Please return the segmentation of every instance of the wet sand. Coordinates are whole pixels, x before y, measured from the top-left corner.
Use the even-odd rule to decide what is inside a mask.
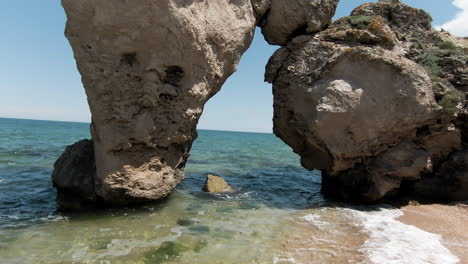
[[[402,208],[404,215],[397,220],[407,224],[415,226],[425,231],[441,235],[443,238],[443,244],[455,255],[459,258],[461,264],[468,264],[468,203],[459,203],[461,204],[447,205],[443,205],[435,204],[431,205],[409,206]]]
[[[331,209],[323,208],[321,209],[305,210],[294,217],[289,225],[288,232],[282,235],[284,238],[281,247],[282,254],[273,262],[276,264],[289,264],[296,263],[305,264],[312,263],[316,264],[333,263],[364,263],[367,257],[360,251],[368,236],[362,232],[360,227],[354,225],[352,220],[347,212]]]

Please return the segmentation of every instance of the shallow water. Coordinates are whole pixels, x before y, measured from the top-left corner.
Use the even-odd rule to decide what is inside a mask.
[[[55,211],[55,192],[50,179],[53,163],[67,145],[89,136],[89,124],[5,119],[0,119],[0,263],[10,264],[47,263],[283,263],[376,263],[384,258],[399,263],[421,263],[403,261],[416,252],[396,256],[378,247],[383,242],[377,239],[389,234],[375,232],[385,227],[394,233],[407,227],[396,222],[388,211],[331,206],[320,194],[320,173],[307,171],[300,166],[299,159],[288,147],[273,135],[266,134],[208,131],[199,130],[199,138],[195,143],[186,170],[186,179],[168,199],[136,208],[125,208],[74,214],[62,214]],[[201,192],[207,173],[223,176],[238,191],[233,194],[212,195]],[[418,238],[434,241],[430,246],[453,263],[453,258],[437,242],[440,238],[413,232],[416,243]],[[398,241],[406,235],[403,231],[392,240],[397,245],[385,244],[391,247],[411,245],[411,241]],[[381,216],[384,226],[372,225],[377,216]],[[428,247],[421,246],[416,253],[423,254]]]

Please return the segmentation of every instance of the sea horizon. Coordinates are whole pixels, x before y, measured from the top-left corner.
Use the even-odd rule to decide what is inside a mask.
[[[92,122],[74,121],[54,120],[41,119],[27,118],[4,117],[0,116],[0,119],[24,120],[27,121],[38,121],[49,122],[68,123],[86,124],[90,125],[91,123]],[[239,131],[233,130],[213,129],[197,128],[197,131],[209,131],[228,132],[244,133],[263,134],[274,134],[273,132],[269,132],[251,131]]]

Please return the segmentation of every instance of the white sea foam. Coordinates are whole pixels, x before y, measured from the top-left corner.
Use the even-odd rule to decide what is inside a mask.
[[[68,217],[59,215],[47,215],[49,216],[40,218],[41,221],[50,222],[57,222],[68,221],[69,219]]]
[[[22,218],[18,215],[0,215],[0,218],[5,218],[9,219],[18,220]]]
[[[320,229],[327,228],[325,227],[329,226],[329,223],[320,220],[321,216],[318,214],[310,214],[303,217],[301,218],[304,220],[308,222],[309,222],[315,226]]]
[[[242,192],[236,193],[215,193],[214,195],[221,199],[226,200],[245,200],[251,198],[252,194],[254,194],[253,190],[249,192],[241,193]]]
[[[369,235],[369,239],[365,243],[361,250],[368,258],[368,262],[379,264],[383,263],[414,264],[436,264],[443,263],[445,264],[458,263],[459,259],[455,256],[446,248],[441,244],[442,240],[441,236],[432,233],[426,232],[413,226],[404,224],[395,219],[403,215],[402,211],[397,209],[381,209],[374,211],[361,211],[349,209],[343,209],[349,211],[356,222]]]

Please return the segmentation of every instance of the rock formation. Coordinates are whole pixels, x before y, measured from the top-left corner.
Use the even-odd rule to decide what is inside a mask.
[[[330,23],[335,11],[339,0],[271,0],[270,7],[267,14],[264,18],[260,25],[262,28],[262,32],[266,40],[273,45],[285,45],[288,41],[297,36],[303,34],[309,34],[317,32],[321,30]],[[266,3],[266,1],[259,1],[261,2]]]
[[[402,189],[412,194],[431,196],[427,190],[438,188],[440,198],[468,199],[467,171],[449,172],[452,167],[463,168],[464,157],[462,136],[464,132],[463,121],[458,121],[464,115],[467,63],[466,51],[442,34],[431,29],[431,17],[425,12],[394,1],[383,1],[361,5],[350,15],[334,22],[324,31],[297,37],[275,53],[267,67],[266,80],[274,84],[274,132],[299,154],[304,167],[310,169],[321,169],[323,173],[323,189],[326,194],[346,200],[373,201],[401,193]],[[436,182],[450,187],[450,191],[434,186]],[[449,183],[443,179],[453,179]]]
[[[82,170],[71,168],[81,165],[77,162],[83,158],[78,148],[73,147],[57,161],[54,179],[60,196],[72,189],[78,201],[95,199],[109,204],[124,204],[154,200],[167,196],[184,178],[184,168],[192,143],[197,138],[196,127],[206,102],[219,91],[226,79],[235,71],[241,56],[250,45],[257,24],[264,25],[266,37],[273,43],[283,43],[299,32],[315,32],[325,27],[333,15],[338,0],[219,0],[215,1],[197,0],[143,0],[139,1],[91,0],[61,0],[68,17],[66,35],[72,46],[88,99],[92,116],[91,132],[94,143],[96,172],[88,175],[86,179],[93,179],[94,196],[88,196],[89,188],[82,189],[76,181],[67,178],[82,178]],[[287,26],[281,18],[286,15],[290,16]]]
[[[54,167],[54,171],[52,175],[52,179],[54,186],[60,190],[58,193],[58,207],[62,209],[79,209],[88,205],[95,203],[97,199],[94,186],[94,182],[96,170],[93,142],[90,140],[82,140],[68,147],[55,163]]]
[[[205,1],[167,0],[155,1],[145,0],[136,2],[130,1],[62,0],[68,18],[66,35],[72,46],[88,99],[92,115],[92,135],[94,142],[96,165],[95,189],[96,195],[106,202],[117,204],[153,200],[167,196],[184,178],[183,170],[188,157],[191,145],[197,136],[195,128],[207,100],[218,92],[225,80],[235,71],[241,56],[249,46],[253,36],[256,21],[250,0],[228,1],[211,1],[208,5]]]
[[[56,164],[53,179],[63,207],[76,207],[83,202],[101,202],[109,204],[125,204],[155,200],[166,196],[184,179],[184,169],[192,143],[197,138],[196,127],[206,102],[219,91],[226,79],[235,71],[241,56],[250,45],[256,26],[260,26],[268,43],[282,46],[270,60],[266,70],[266,80],[273,84],[274,100],[274,132],[300,155],[304,168],[323,170],[323,189],[326,194],[346,200],[373,201],[405,192],[440,199],[468,199],[468,187],[465,144],[468,138],[467,112],[465,100],[468,82],[467,55],[465,41],[431,29],[431,17],[424,11],[412,8],[396,0],[384,0],[359,6],[348,16],[331,23],[338,0],[157,0],[126,1],[104,0],[61,0],[68,16],[66,35],[71,44],[86,91],[92,115],[92,141],[84,141],[69,147]]]
[[[232,190],[231,186],[221,177],[209,174],[207,177],[203,190],[206,192],[213,193],[218,193],[230,191]]]

